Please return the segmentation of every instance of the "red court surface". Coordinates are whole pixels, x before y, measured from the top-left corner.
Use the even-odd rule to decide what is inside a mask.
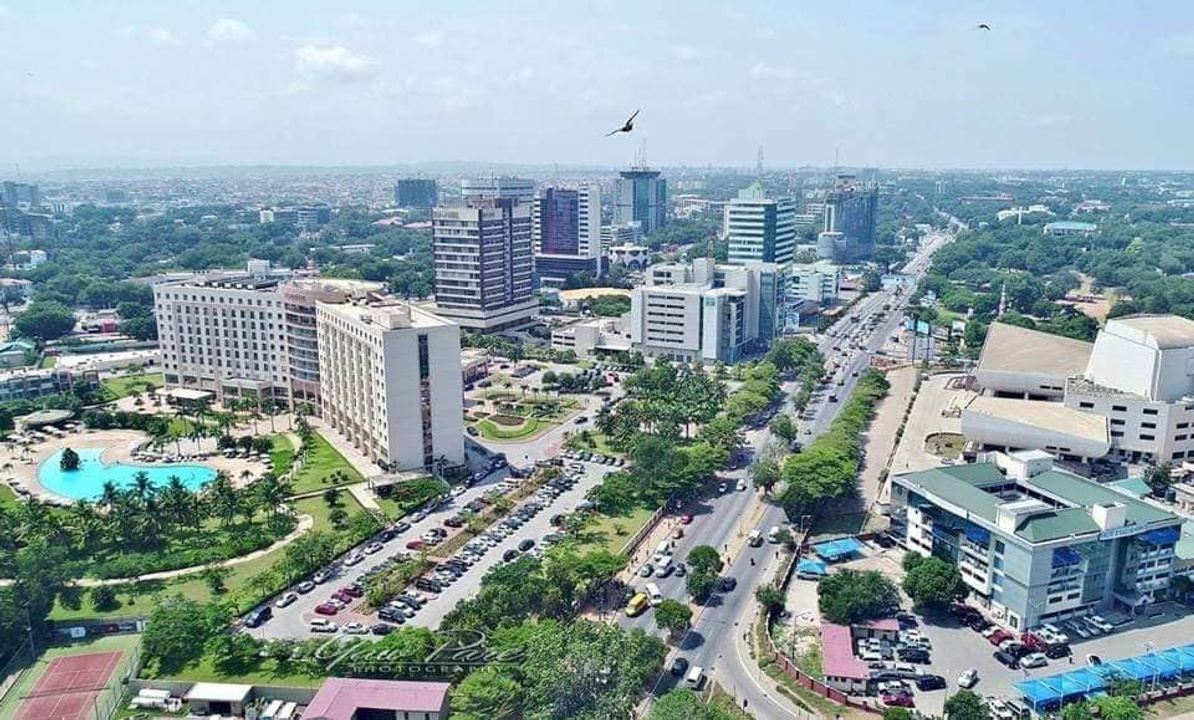
[[[57,658],[51,662],[21,706],[14,720],[85,720],[90,717],[93,710],[93,700],[109,679],[117,666],[123,653],[119,652],[103,652]]]

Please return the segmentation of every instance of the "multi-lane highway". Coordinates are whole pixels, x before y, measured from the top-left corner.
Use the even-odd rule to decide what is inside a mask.
[[[708,501],[709,513],[698,515],[679,543],[675,556],[678,561],[697,543],[736,550],[728,559],[723,575],[736,578],[738,585],[733,591],[719,592],[695,615],[693,625],[670,657],[682,656],[693,666],[699,666],[759,719],[801,717],[801,713],[790,701],[770,691],[754,660],[749,656],[745,637],[756,615],[755,589],[773,579],[781,562],[776,546],[765,543],[756,549],[741,541],[752,530],[759,529],[765,536],[769,528],[788,522],[781,508],[764,502],[753,489]],[[808,419],[801,421],[801,439],[807,441],[826,431],[873,355],[897,328],[911,289],[876,292],[857,302],[817,343],[825,358],[839,367],[835,374],[844,384],[829,386],[838,399],[832,402],[824,392],[809,406]],[[953,236],[942,234],[929,236],[903,272],[918,278],[928,267],[932,253]],[[659,579],[635,578],[638,585],[655,582],[664,596],[687,601],[683,577]],[[621,618],[622,624],[656,632],[653,612],[636,618]],[[770,440],[770,431],[765,429],[747,433],[747,443],[757,451]],[[656,697],[674,686],[676,679],[666,674],[652,694]],[[872,326],[871,318],[882,311],[884,318]],[[728,474],[733,478],[747,476],[745,469]]]

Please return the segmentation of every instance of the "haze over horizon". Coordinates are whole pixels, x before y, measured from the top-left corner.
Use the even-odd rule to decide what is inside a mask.
[[[247,166],[382,166],[435,161],[533,165],[614,166],[630,164],[645,141],[649,164],[751,167],[761,144],[769,167],[832,166],[836,149],[842,165],[909,168],[1110,169],[1194,169],[1194,146],[1181,142],[1194,100],[1184,89],[1194,60],[1194,6],[1172,2],[1151,4],[1149,13],[1111,2],[1057,5],[881,2],[793,7],[779,2],[746,9],[705,2],[669,7],[611,1],[584,8],[520,2],[397,7],[379,2],[351,2],[331,9],[313,2],[86,5],[0,0],[0,81],[6,89],[6,142],[0,149],[0,174],[94,167]],[[603,137],[638,106],[643,109],[633,136]]]

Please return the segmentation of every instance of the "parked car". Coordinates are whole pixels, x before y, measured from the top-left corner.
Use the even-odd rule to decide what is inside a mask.
[[[897,651],[897,655],[900,660],[911,663],[915,663],[926,664],[930,663],[930,654],[926,649],[910,647],[908,648],[902,648]]]
[[[331,616],[337,614],[340,608],[332,602],[326,602],[318,605],[313,609],[316,614]]]
[[[729,576],[721,578],[720,589],[723,591],[732,591],[736,588],[737,584],[736,578]]]
[[[1068,644],[1054,644],[1047,647],[1044,652],[1045,656],[1050,659],[1058,659],[1068,657],[1072,654],[1072,650]]]
[[[1100,629],[1105,633],[1113,632],[1114,627],[1111,623],[1101,616],[1096,614],[1092,614],[1086,618],[1088,623]]]
[[[372,624],[369,628],[370,634],[381,636],[387,635],[394,631],[395,629],[394,625],[382,622]]]
[[[676,677],[683,677],[687,671],[689,666],[689,662],[685,658],[677,656],[673,661],[670,667],[670,674]]]
[[[1004,650],[998,650],[993,653],[994,659],[1003,665],[1011,669],[1015,669],[1017,666],[1017,661],[1014,655]]]
[[[305,594],[309,593],[315,589],[315,583],[308,581],[303,581],[298,583],[296,587],[296,591],[300,594]]]
[[[1088,654],[1086,657],[1086,662],[1087,666],[1091,667],[1095,667],[1103,664],[1101,657],[1095,654]]]
[[[416,539],[407,542],[405,546],[408,549],[419,551],[424,549],[427,545],[427,543],[420,539]]]
[[[958,678],[957,682],[958,686],[964,689],[969,689],[974,687],[979,680],[978,670],[972,667],[962,672]]]
[[[921,675],[914,680],[919,691],[929,691],[946,688],[946,683],[945,678],[939,675]]]
[[[1047,666],[1048,661],[1044,653],[1037,652],[1027,654],[1018,661],[1021,668],[1035,668]]]
[[[345,634],[354,635],[363,635],[368,634],[369,628],[360,622],[349,622],[343,626],[342,630]]]
[[[528,538],[520,542],[518,546],[518,550],[522,552],[526,552],[535,546],[535,540]]]
[[[912,695],[908,693],[887,694],[881,697],[883,703],[888,706],[895,707],[902,707],[909,708],[914,707],[914,701]]]
[[[687,513],[680,516],[679,521],[682,525],[687,525],[693,523],[693,515]]]
[[[280,608],[284,608],[295,602],[298,598],[297,593],[289,591],[281,594],[275,604],[276,607]]]
[[[339,629],[337,624],[324,618],[317,618],[310,620],[308,626],[311,632],[318,633],[336,633]]]
[[[248,614],[245,619],[245,626],[251,628],[257,628],[272,617],[272,609],[267,605],[255,609]]]

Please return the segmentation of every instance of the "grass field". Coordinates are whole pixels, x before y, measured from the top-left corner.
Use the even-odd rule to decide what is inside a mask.
[[[105,400],[112,401],[135,394],[147,389],[154,389],[160,387],[165,383],[161,373],[144,373],[111,378],[103,380],[101,384]]]
[[[295,448],[289,437],[283,433],[278,433],[271,437],[273,445],[270,455],[272,469],[279,477],[288,472],[292,467],[295,455]]]
[[[235,675],[220,674],[212,665],[211,659],[205,655],[199,662],[170,675],[169,679],[174,680],[198,682],[231,682],[241,684],[255,684],[294,687],[317,687],[323,683],[325,676],[314,677],[299,673],[278,668],[276,661],[269,659],[262,661],[257,670]]]
[[[34,664],[25,671],[22,676],[0,703],[0,718],[14,718],[23,698],[32,690],[51,661],[57,658],[100,652],[123,651],[125,655],[113,677],[119,677],[124,672],[131,655],[140,643],[141,638],[139,634],[98,637],[66,645],[56,645],[45,648]]]
[[[605,550],[617,554],[629,539],[646,523],[654,512],[654,509],[639,507],[625,515],[615,516],[596,514],[591,522],[581,532],[574,545],[578,554],[598,550]]]
[[[581,452],[595,452],[603,455],[619,457],[623,454],[610,446],[608,438],[603,433],[590,429],[587,436],[582,435],[583,430],[569,437],[565,445],[570,450]]]
[[[17,507],[20,503],[20,501],[16,493],[8,486],[0,483],[0,507],[9,508],[9,509]]]
[[[475,424],[483,437],[489,440],[504,441],[523,440],[531,437],[540,432],[545,432],[555,425],[552,423],[533,418],[527,418],[524,424],[519,427],[513,427],[503,426],[488,419],[479,421]]]
[[[311,453],[300,469],[296,472],[293,484],[293,492],[299,494],[334,486],[323,481],[339,470],[348,480],[338,484],[353,484],[363,482],[363,476],[324,438],[317,433],[313,437],[313,445]]]
[[[117,587],[118,608],[110,611],[99,611],[93,608],[89,594],[85,593],[80,608],[68,608],[58,601],[50,615],[52,619],[59,620],[146,615],[152,610],[156,596],[180,594],[190,599],[206,602],[213,597],[208,584],[196,574],[170,580],[123,584]],[[231,599],[239,590],[248,587],[254,576],[267,570],[284,559],[285,547],[247,562],[231,566],[229,575],[225,580],[226,592],[219,597]],[[298,513],[311,515],[314,521],[313,530],[330,530],[329,508],[321,496],[298,500],[294,503]],[[365,511],[349,492],[341,491],[340,497],[349,519]]]
[[[43,369],[54,368],[57,363],[57,357],[55,356],[48,355],[43,357],[39,365],[39,367]]]
[[[963,435],[956,433],[943,433],[929,434],[925,439],[925,451],[931,454],[950,459],[956,459],[960,457],[965,446],[965,439]]]

